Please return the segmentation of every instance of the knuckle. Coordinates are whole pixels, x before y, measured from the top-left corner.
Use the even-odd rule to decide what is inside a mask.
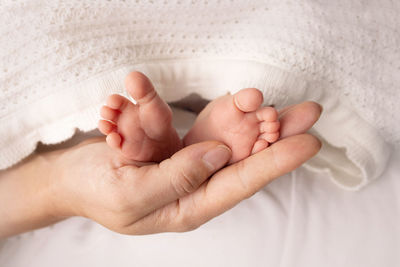
[[[171,183],[175,191],[179,197],[181,197],[189,194],[195,191],[197,188],[199,184],[198,174],[192,171],[188,172],[183,169],[179,171],[177,175],[172,176]]]

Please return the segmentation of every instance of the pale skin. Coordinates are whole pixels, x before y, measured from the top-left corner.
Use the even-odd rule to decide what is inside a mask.
[[[321,143],[314,137],[305,133],[318,119],[322,108],[317,104],[310,101],[279,111],[280,139],[272,145],[246,158],[221,169],[231,160],[232,151],[220,141],[207,141],[189,145],[159,163],[141,162],[131,160],[124,156],[120,150],[110,148],[106,143],[104,138],[93,138],[71,148],[33,155],[22,163],[10,169],[0,172],[0,203],[9,203],[0,207],[0,237],[6,237],[48,225],[72,216],[81,216],[89,218],[116,232],[127,234],[146,234],[172,231],[179,232],[192,230],[251,196],[274,179],[296,168],[317,153]]]
[[[172,113],[168,105],[158,95],[149,79],[143,74],[139,72],[132,72],[127,77],[125,83],[128,93],[136,100],[137,104],[133,104],[129,99],[119,95],[112,95],[108,97],[106,105],[102,107],[100,113],[104,119],[99,122],[99,130],[107,136],[106,140],[110,147],[117,149],[124,156],[129,159],[143,162],[152,161],[158,162],[169,157],[184,146],[209,140],[218,140],[228,145],[232,151],[232,156],[229,163],[234,163],[243,159],[266,148],[269,144],[278,140],[280,124],[278,118],[278,112],[272,107],[262,107],[263,97],[261,92],[254,88],[244,89],[233,95],[225,95],[209,103],[198,116],[193,126],[181,142],[172,124]]]

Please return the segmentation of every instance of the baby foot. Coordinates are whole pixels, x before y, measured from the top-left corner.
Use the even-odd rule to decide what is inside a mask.
[[[229,163],[233,163],[241,160],[268,147],[269,144],[278,140],[280,124],[278,120],[278,112],[272,107],[260,107],[263,101],[262,93],[258,90],[253,88],[244,89],[233,95],[226,95],[216,99],[207,105],[204,110],[200,113],[193,126],[184,139],[184,144],[187,145],[207,140],[216,140],[221,141],[229,146],[232,150],[232,157]]]
[[[128,92],[137,103],[136,105],[121,95],[112,95],[108,97],[106,105],[101,108],[101,115],[104,120],[100,120],[98,127],[101,132],[107,136],[106,140],[108,145],[121,151],[122,155],[131,160],[146,162],[151,161],[159,162],[169,157],[182,147],[181,141],[176,131],[172,126],[172,112],[168,105],[159,97],[150,81],[144,74],[137,72],[132,72],[127,77],[125,81],[126,88]]]

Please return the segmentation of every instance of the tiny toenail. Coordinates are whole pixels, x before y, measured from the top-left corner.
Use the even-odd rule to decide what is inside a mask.
[[[243,109],[242,105],[238,102],[237,98],[234,96],[234,100],[235,106],[239,108],[240,110],[244,110]]]

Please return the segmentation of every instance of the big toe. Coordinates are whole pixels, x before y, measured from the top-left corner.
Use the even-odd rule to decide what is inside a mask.
[[[234,102],[235,104],[238,109],[244,112],[252,112],[258,109],[262,103],[263,101],[263,97],[262,93],[258,89],[252,88],[246,88],[248,89],[243,89],[234,95],[233,94]]]
[[[127,90],[137,103],[138,111],[138,115],[140,119],[141,126],[149,138],[159,140],[163,139],[167,135],[171,135],[172,121],[172,111],[164,100],[158,95],[151,82],[145,75],[139,72],[131,72],[127,77],[125,81],[126,87]]]
[[[125,80],[125,85],[128,92],[136,102],[140,103],[144,103],[150,101],[155,95],[155,91],[153,86],[150,80],[143,73],[134,71],[128,74]]]

